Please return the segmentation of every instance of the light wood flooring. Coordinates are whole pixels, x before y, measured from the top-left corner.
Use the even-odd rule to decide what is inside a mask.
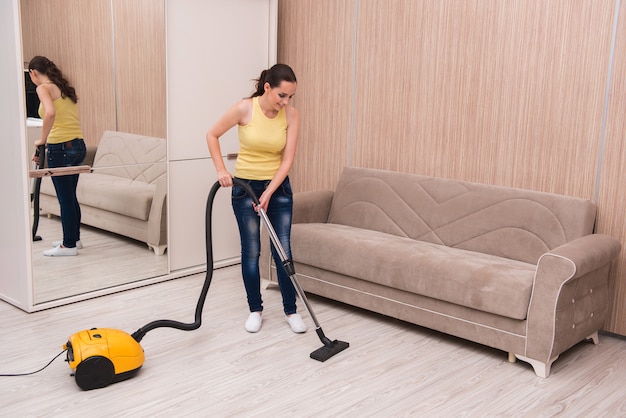
[[[52,248],[52,243],[63,238],[60,218],[55,216],[51,218],[41,215],[37,234],[43,240],[33,242],[33,261],[34,303],[41,303],[55,300],[163,275],[168,273],[168,254],[157,255],[144,243],[119,235],[85,225],[81,225],[81,238],[84,248],[79,250],[79,255],[74,257],[45,257],[43,251]]]
[[[554,363],[549,379],[538,378],[527,363],[508,363],[506,353],[314,296],[309,299],[328,337],[349,342],[351,347],[323,363],[310,359],[309,353],[322,346],[301,303],[300,310],[311,329],[305,334],[293,334],[283,318],[278,288],[272,287],[263,291],[265,303],[264,322],[260,333],[250,335],[242,328],[248,313],[238,265],[216,270],[204,309],[202,327],[190,332],[161,327],[148,333],[141,342],[147,361],[136,377],[98,390],[81,391],[70,376],[69,366],[59,358],[43,371],[27,377],[0,377],[0,417],[239,417],[551,417],[626,417],[626,341],[622,337],[601,334],[599,346],[584,342],[572,348]],[[93,327],[117,328],[130,333],[154,319],[169,319],[191,322],[204,274],[181,278],[31,314],[0,301],[2,344],[0,351],[0,373],[30,372],[39,369],[61,351],[70,334]]]

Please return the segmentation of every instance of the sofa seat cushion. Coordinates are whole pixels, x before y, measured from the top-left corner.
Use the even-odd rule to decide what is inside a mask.
[[[521,320],[526,318],[530,300],[536,266],[525,262],[459,249],[370,230],[335,224],[321,223],[293,224],[291,242],[293,257],[295,261],[364,280],[486,312]]]
[[[96,207],[103,210],[127,216],[145,221],[148,220],[156,185],[121,177],[114,176],[106,174],[100,174],[95,172],[90,174],[81,176],[78,183],[77,193],[77,197],[81,205]]]

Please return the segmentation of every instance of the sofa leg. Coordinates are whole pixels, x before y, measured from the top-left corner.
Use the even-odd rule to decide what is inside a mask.
[[[587,340],[591,340],[595,346],[599,344],[599,338],[598,331],[594,332],[594,333],[587,337]]]
[[[508,361],[511,363],[515,363],[517,359],[514,353],[513,352],[509,352],[508,355]]]
[[[262,278],[261,281],[261,286],[263,290],[265,290],[271,287],[276,287],[277,285],[277,283],[275,281],[269,280]]]
[[[527,357],[519,355],[515,355],[518,359],[528,363],[532,366],[537,376],[543,378],[547,378],[550,374],[551,365],[558,357],[558,356],[553,359],[548,363],[544,363],[534,359],[531,359]]]
[[[148,248],[154,251],[155,254],[160,256],[163,255],[166,249],[167,245],[161,245],[155,246],[148,244]]]

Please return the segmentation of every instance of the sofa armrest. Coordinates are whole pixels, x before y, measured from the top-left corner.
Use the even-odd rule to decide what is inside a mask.
[[[613,237],[602,234],[591,234],[569,242],[552,250],[548,253],[568,258],[576,267],[576,275],[572,278],[577,278],[608,264],[612,262],[621,250],[621,243]]]
[[[167,188],[165,175],[155,181],[156,187],[151,206],[148,221],[148,246],[154,250],[155,254],[162,255],[166,249],[167,243],[166,220],[166,204],[165,206]]]
[[[308,191],[295,193],[293,197],[293,216],[292,223],[323,223],[327,222],[334,193],[333,191],[326,190],[322,191]]]
[[[610,236],[599,234],[593,234],[576,239],[542,255],[537,265],[528,315],[526,351],[523,355],[547,365],[546,375],[549,374],[550,364],[565,350],[596,333],[603,325],[608,313],[608,278],[611,264],[621,250],[621,243]]]

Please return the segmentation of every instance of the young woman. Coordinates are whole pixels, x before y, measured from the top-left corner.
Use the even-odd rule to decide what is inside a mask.
[[[290,237],[292,214],[292,192],[288,175],[295,157],[299,122],[299,112],[289,104],[296,91],[297,81],[293,70],[285,64],[277,64],[262,72],[256,84],[256,90],[251,97],[243,99],[231,107],[207,133],[206,139],[221,187],[232,187],[232,204],[239,228],[242,249],[241,256],[242,272],[250,313],[245,325],[247,332],[257,332],[261,329],[263,306],[260,289],[259,259],[260,247],[260,219],[253,201],[240,186],[233,186],[233,175],[225,168],[218,139],[232,127],[238,125],[239,149],[234,176],[248,183],[256,194],[260,205],[266,212],[287,255],[291,258]],[[272,253],[277,265],[278,277],[286,319],[293,332],[302,333],[307,329],[300,315],[296,313],[296,292],[272,244]]]
[[[58,67],[46,57],[36,56],[29,63],[29,74],[33,83],[37,86],[36,91],[40,101],[39,114],[43,120],[42,137],[35,142],[35,147],[46,146],[47,150],[46,155],[48,168],[55,168],[81,165],[86,155],[86,149],[78,115],[77,96],[75,90],[64,77]],[[78,248],[82,248],[80,237],[80,229],[81,213],[79,204],[76,197],[76,190],[79,174],[60,176],[53,176],[52,180],[60,206],[63,240],[53,243],[54,248],[42,252],[46,256],[73,256],[78,255]],[[39,157],[37,153],[32,159],[39,164]]]

